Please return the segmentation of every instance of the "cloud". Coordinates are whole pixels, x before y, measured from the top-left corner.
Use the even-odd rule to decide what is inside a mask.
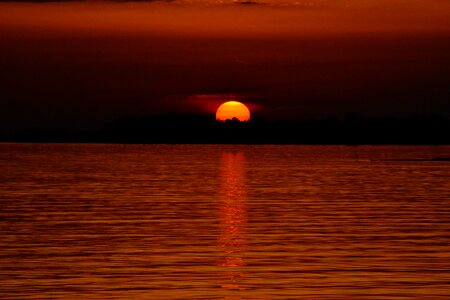
[[[338,11],[310,10],[234,5],[219,8],[138,3],[80,2],[74,3],[22,4],[0,3],[0,91],[0,129],[38,126],[51,127],[96,127],[122,115],[139,115],[178,110],[190,112],[194,109],[202,110],[221,97],[232,95],[261,107],[258,113],[275,118],[308,118],[351,111],[382,115],[392,114],[439,113],[450,115],[450,90],[447,82],[450,77],[450,31],[446,11],[394,12],[385,15],[378,11],[362,15]],[[198,97],[192,95],[206,95],[209,99]]]

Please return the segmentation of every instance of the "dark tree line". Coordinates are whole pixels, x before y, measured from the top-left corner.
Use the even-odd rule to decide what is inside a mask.
[[[139,118],[133,117],[122,118],[108,124],[99,130],[75,132],[59,130],[34,129],[19,131],[8,135],[0,133],[1,141],[24,142],[83,142],[116,143],[227,143],[250,144],[270,143],[277,144],[450,144],[450,119],[439,115],[425,116],[368,118],[355,114],[348,114],[344,119],[333,116],[320,120],[312,121],[266,121],[262,119],[254,118],[248,122],[240,122],[236,120],[229,120],[225,122],[218,122],[209,116],[201,115],[189,115],[167,114],[168,115],[148,116]]]

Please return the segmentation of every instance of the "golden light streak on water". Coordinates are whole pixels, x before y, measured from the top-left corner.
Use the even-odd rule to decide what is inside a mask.
[[[223,254],[219,265],[225,270],[222,270],[223,283],[221,285],[222,289],[243,290],[242,282],[247,275],[245,268],[246,264],[244,256],[246,244],[245,228],[246,224],[246,193],[245,189],[246,185],[245,174],[245,160],[242,152],[224,152],[221,158],[221,170],[220,177],[221,181],[220,192],[220,196],[222,203],[220,210],[220,220],[221,230],[219,240],[219,246]]]
[[[430,160],[437,157],[450,157],[450,147],[347,146],[131,145],[90,145],[0,144],[0,298],[8,299],[447,299],[450,293],[450,166],[448,161]]]

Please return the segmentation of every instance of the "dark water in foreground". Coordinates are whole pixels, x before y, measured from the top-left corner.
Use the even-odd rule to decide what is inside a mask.
[[[386,146],[368,147],[288,146],[92,145],[26,145],[0,144],[0,298],[113,299],[448,299],[450,295],[450,162],[441,161],[393,160],[388,159],[429,159],[435,157],[450,157],[450,147],[406,147]]]

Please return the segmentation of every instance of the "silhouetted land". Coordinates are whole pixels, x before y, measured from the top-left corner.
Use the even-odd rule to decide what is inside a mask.
[[[344,118],[338,118],[333,116],[317,121],[275,121],[271,122],[256,118],[248,122],[229,121],[225,122],[217,122],[211,116],[166,114],[168,115],[150,116],[140,118],[128,117],[117,120],[98,130],[78,132],[59,130],[33,129],[16,132],[8,135],[0,133],[0,139],[4,141],[17,142],[81,142],[104,143],[205,143],[272,144],[450,144],[450,119],[442,116],[415,116],[404,118],[385,117],[381,118],[368,118],[354,114],[349,114]]]

